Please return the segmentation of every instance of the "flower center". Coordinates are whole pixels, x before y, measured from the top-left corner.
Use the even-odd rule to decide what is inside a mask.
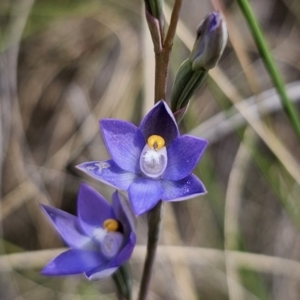
[[[140,167],[143,173],[147,176],[153,178],[157,178],[161,176],[165,170],[167,165],[167,153],[165,145],[165,140],[161,136],[153,135],[148,138],[147,143],[142,151],[140,158]]]
[[[165,141],[161,136],[157,135],[153,135],[149,137],[147,141],[148,146],[153,149],[158,150],[159,150],[165,146]]]
[[[120,229],[120,225],[118,221],[114,219],[106,219],[103,224],[103,227],[109,232],[114,231],[118,231]]]
[[[122,227],[121,223],[118,221],[114,219],[106,219],[103,223],[103,228],[99,227],[94,229],[93,235],[93,239],[101,250],[102,253],[108,258],[114,257],[120,250],[123,244],[123,240],[124,238],[123,234],[119,231]]]

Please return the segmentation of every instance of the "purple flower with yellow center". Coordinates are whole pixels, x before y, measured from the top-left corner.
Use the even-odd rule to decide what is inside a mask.
[[[66,275],[70,275],[84,273],[89,280],[98,279],[109,276],[115,272],[119,267],[130,258],[136,242],[136,236],[134,230],[134,219],[131,210],[123,196],[116,191],[113,195],[112,200],[112,206],[96,191],[87,185],[82,184],[78,196],[78,217],[72,215],[59,209],[44,205],[42,207],[65,242],[71,249],[64,252],[55,258],[46,265],[42,271],[42,274],[51,276]]]
[[[170,109],[164,101],[159,101],[145,117],[139,127],[125,121],[110,119],[104,119],[100,121],[100,126],[105,143],[112,159],[105,161],[93,161],[80,164],[78,168],[96,179],[128,192],[130,202],[135,214],[140,215],[150,210],[160,201],[178,201],[188,199],[206,192],[204,185],[196,176],[191,173],[199,161],[207,145],[208,141],[188,135],[180,135],[176,122]]]

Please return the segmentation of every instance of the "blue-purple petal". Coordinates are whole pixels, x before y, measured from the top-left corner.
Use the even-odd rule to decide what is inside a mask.
[[[130,185],[128,192],[130,202],[135,215],[140,215],[146,212],[155,206],[158,202],[163,192],[162,187],[160,181],[146,178],[140,178]]]
[[[98,280],[109,277],[119,268],[117,267],[106,267],[108,268],[103,267],[99,267],[85,273],[86,277],[90,280]]]
[[[179,180],[189,175],[195,167],[201,158],[208,143],[207,141],[202,139],[187,135],[183,135],[176,139],[167,147],[168,163],[167,167],[163,175],[163,178],[169,180]]]
[[[78,218],[68,213],[56,208],[44,205],[41,206],[54,225],[56,230],[58,231],[62,238],[68,246],[76,248],[82,248],[91,242],[91,239],[82,232],[79,226],[78,222]]]
[[[189,199],[206,193],[206,190],[202,182],[201,182],[193,173],[185,178],[178,181],[176,181],[162,180],[162,186],[164,191],[161,197],[162,200],[167,201],[180,201]]]
[[[123,248],[111,262],[110,265],[112,267],[117,267],[121,265],[128,260],[131,256],[136,243],[136,234],[133,232],[131,232]]]
[[[128,238],[120,252],[119,252],[115,258],[114,258],[109,262],[108,263],[86,272],[86,277],[87,275],[88,279],[93,280],[102,278],[110,276],[113,273],[124,263],[131,257],[133,251],[136,244],[136,236],[134,232],[131,232]]]
[[[127,190],[134,180],[138,178],[138,175],[123,170],[112,160],[108,160],[106,161],[98,161],[86,162],[81,164],[77,166],[77,168],[99,181],[103,182],[122,190]]]
[[[124,232],[124,236],[127,238],[131,231],[135,231],[135,223],[136,221],[128,202],[122,194],[117,191],[115,191],[112,197],[112,204],[117,220],[118,220],[122,223]]]
[[[75,249],[71,249],[61,254],[48,263],[44,268],[41,273],[44,275],[54,276],[65,275],[70,275],[83,273],[102,265],[106,263],[101,256],[100,252]]]
[[[122,169],[129,172],[136,173],[140,172],[139,163],[140,154],[143,149],[145,145],[145,140],[143,135],[141,131],[136,126],[131,123],[119,120],[111,119],[105,119],[100,121],[101,128],[103,137],[107,148],[112,158],[117,165]]]
[[[81,226],[85,233],[92,237],[93,232],[96,227],[103,227],[103,224],[106,219],[115,218],[115,214],[111,206],[103,196],[94,189],[86,184],[82,184],[79,191],[77,204],[78,208],[78,218]]]
[[[145,117],[142,121],[139,127],[143,134],[146,140],[152,135],[159,135],[165,139],[166,145],[170,144],[173,140],[179,136],[179,132],[178,127],[174,118],[173,114],[168,106],[164,101],[160,101],[155,105]]]

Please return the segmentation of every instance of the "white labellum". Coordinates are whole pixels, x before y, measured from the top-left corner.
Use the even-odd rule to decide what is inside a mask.
[[[109,258],[114,257],[119,251],[123,243],[123,234],[119,232],[110,232],[108,233],[107,233],[101,243],[101,249],[104,255]]]
[[[167,153],[166,148],[165,146],[158,150],[153,149],[148,146],[148,144],[146,144],[141,154],[140,159],[140,167],[143,173],[148,177],[155,178],[159,178],[164,172],[166,168],[167,164]]]

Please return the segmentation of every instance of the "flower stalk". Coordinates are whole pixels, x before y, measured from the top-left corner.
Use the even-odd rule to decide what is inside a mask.
[[[163,215],[163,203],[161,200],[148,214],[148,235],[147,252],[145,261],[144,266],[144,270],[138,300],[142,300],[146,299],[151,278],[156,252],[160,234],[161,223]]]
[[[161,35],[161,39],[162,47],[158,52],[155,52],[155,103],[162,99],[166,100],[166,87],[168,72],[169,61],[177,26],[179,18],[179,14],[182,4],[182,0],[176,0],[173,9],[172,13],[169,27],[165,38],[164,40],[164,35]]]
[[[164,38],[163,31],[160,31],[160,39],[155,39],[153,34],[151,33],[154,45],[160,44],[161,47],[154,47],[155,55],[155,98],[154,103],[158,102],[162,99],[166,99],[166,89],[168,72],[168,68],[173,42],[175,36],[177,24],[179,19],[179,14],[183,0],[176,0],[173,9],[171,17],[170,24],[165,41]],[[163,214],[163,204],[160,200],[153,209],[148,214],[148,234],[147,251],[139,295],[139,300],[142,300],[146,299],[151,278],[154,261],[155,259],[156,251],[160,234],[161,222]]]
[[[131,291],[132,283],[132,279],[130,267],[128,263],[128,261],[121,266],[119,268],[112,276],[113,280],[115,283],[117,290],[117,292],[118,300],[131,300],[132,298],[132,289]]]

